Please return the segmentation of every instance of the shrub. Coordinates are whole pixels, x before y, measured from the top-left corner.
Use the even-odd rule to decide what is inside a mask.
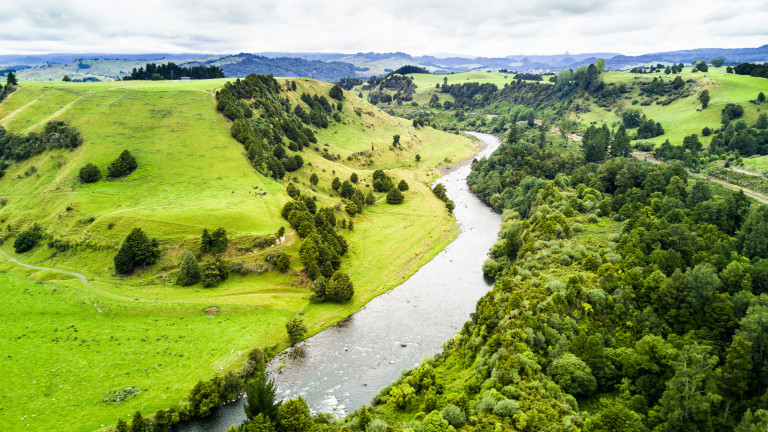
[[[371,421],[366,428],[364,432],[387,432],[388,428],[387,423],[383,420],[377,418]]]
[[[583,225],[579,223],[574,223],[572,227],[573,232],[578,233],[582,232],[583,230]]]
[[[107,178],[118,178],[126,176],[135,170],[138,166],[135,158],[128,150],[124,150],[117,159],[110,164],[107,171]]]
[[[448,404],[441,410],[441,414],[444,419],[452,426],[458,428],[462,426],[466,423],[466,416],[464,412],[457,406],[452,404]]]
[[[391,188],[387,194],[386,198],[386,202],[389,204],[393,204],[395,205],[400,204],[403,202],[404,198],[401,192],[398,188]]]
[[[560,264],[563,266],[570,266],[572,262],[571,263],[571,258],[567,255],[563,254],[560,258]]]
[[[114,258],[115,269],[117,273],[128,274],[132,273],[137,266],[146,266],[154,264],[160,256],[160,251],[157,239],[150,240],[140,228],[134,228],[124,241],[120,249]]]
[[[354,286],[348,274],[338,271],[333,274],[333,275],[328,282],[326,289],[326,296],[330,301],[339,302],[345,302],[351,299],[354,294]]]
[[[405,191],[409,190],[409,187],[406,181],[405,180],[401,180],[398,184],[397,188],[401,191]]]
[[[276,263],[276,267],[280,272],[284,273],[289,269],[290,265],[290,261],[288,255],[284,253],[282,253],[278,259]]]
[[[302,340],[307,332],[307,328],[300,316],[295,316],[288,321],[285,325],[291,344],[294,345]]]
[[[203,264],[200,269],[201,275],[201,280],[204,287],[212,287],[217,285],[228,277],[229,269],[227,264],[221,257],[216,257],[214,260],[208,261]]]
[[[502,268],[498,262],[492,259],[487,259],[484,263],[482,267],[484,274],[490,278],[495,279],[497,275],[498,275]]]
[[[22,232],[18,234],[14,242],[14,249],[16,253],[23,253],[28,251],[35,247],[40,238],[40,229],[36,224],[34,227],[28,230]]]
[[[501,417],[512,417],[519,408],[520,404],[516,401],[511,399],[506,399],[500,401],[496,403],[493,410],[495,414]]]
[[[200,272],[199,267],[192,253],[190,252],[186,252],[183,258],[179,274],[177,278],[176,283],[181,286],[187,286],[192,285],[200,281]]]
[[[599,219],[597,215],[594,213],[592,213],[588,215],[588,221],[591,223],[598,223]]]
[[[79,178],[82,183],[92,183],[96,182],[100,180],[102,176],[101,172],[97,166],[91,163],[88,163],[80,169],[79,174]]]
[[[576,396],[589,396],[596,388],[596,381],[589,366],[583,361],[572,353],[566,353],[553,361],[548,369],[548,373],[559,386],[566,392]]]

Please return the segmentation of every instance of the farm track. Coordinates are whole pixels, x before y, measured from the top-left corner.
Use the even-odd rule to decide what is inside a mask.
[[[6,258],[13,263],[18,265],[24,267],[36,270],[48,271],[65,274],[78,278],[84,285],[89,286],[86,276],[80,273],[70,271],[61,269],[52,268],[36,266],[31,265],[23,263],[5,253],[4,251],[0,250],[0,254]]]

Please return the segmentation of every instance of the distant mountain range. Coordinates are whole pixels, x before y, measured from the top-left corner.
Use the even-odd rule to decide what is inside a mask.
[[[458,72],[476,70],[493,70],[504,69],[520,72],[553,72],[570,69],[596,62],[598,58],[604,59],[608,70],[628,69],[636,66],[663,63],[680,63],[689,64],[694,61],[723,57],[730,66],[744,62],[768,62],[768,44],[755,48],[739,48],[733,49],[705,48],[645,54],[637,56],[629,56],[616,53],[594,53],[547,55],[512,55],[504,57],[438,56],[412,56],[403,52],[381,53],[304,53],[270,52],[230,55],[196,53],[180,54],[117,54],[99,53],[75,54],[0,55],[0,69],[17,69],[22,79],[26,75],[31,79],[54,79],[73,70],[73,65],[82,65],[82,60],[88,60],[89,65],[98,66],[90,70],[75,70],[85,77],[91,75],[95,78],[110,79],[126,74],[127,63],[174,61],[181,65],[211,64],[221,66],[227,77],[242,77],[250,73],[272,74],[276,76],[293,77],[308,77],[326,81],[334,81],[347,76],[366,77],[385,74],[402,66],[410,64],[424,67],[434,72]],[[45,69],[47,73],[41,74],[39,69]]]

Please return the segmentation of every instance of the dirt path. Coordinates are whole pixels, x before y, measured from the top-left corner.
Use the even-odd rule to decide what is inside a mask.
[[[5,253],[4,251],[0,250],[0,254],[6,258],[10,261],[20,266],[32,269],[39,270],[48,271],[65,274],[76,277],[85,285],[88,286],[88,284],[86,276],[82,274],[65,270],[53,268],[35,266],[23,263]]]
[[[689,175],[695,178],[702,179],[707,179],[724,187],[736,191],[741,191],[746,195],[764,204],[768,204],[768,196],[762,194],[727,182],[723,180],[710,176],[692,173],[689,170]],[[632,156],[638,159],[657,165],[663,162],[656,159],[648,152],[637,151],[633,151]]]

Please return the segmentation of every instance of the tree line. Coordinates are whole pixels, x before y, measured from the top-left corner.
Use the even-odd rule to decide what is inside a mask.
[[[154,63],[148,63],[143,67],[133,69],[130,75],[123,77],[123,80],[178,80],[184,77],[188,77],[192,79],[204,79],[225,78],[223,70],[219,67],[214,65],[204,65],[185,67],[187,66],[180,66],[172,62],[158,65]]]

